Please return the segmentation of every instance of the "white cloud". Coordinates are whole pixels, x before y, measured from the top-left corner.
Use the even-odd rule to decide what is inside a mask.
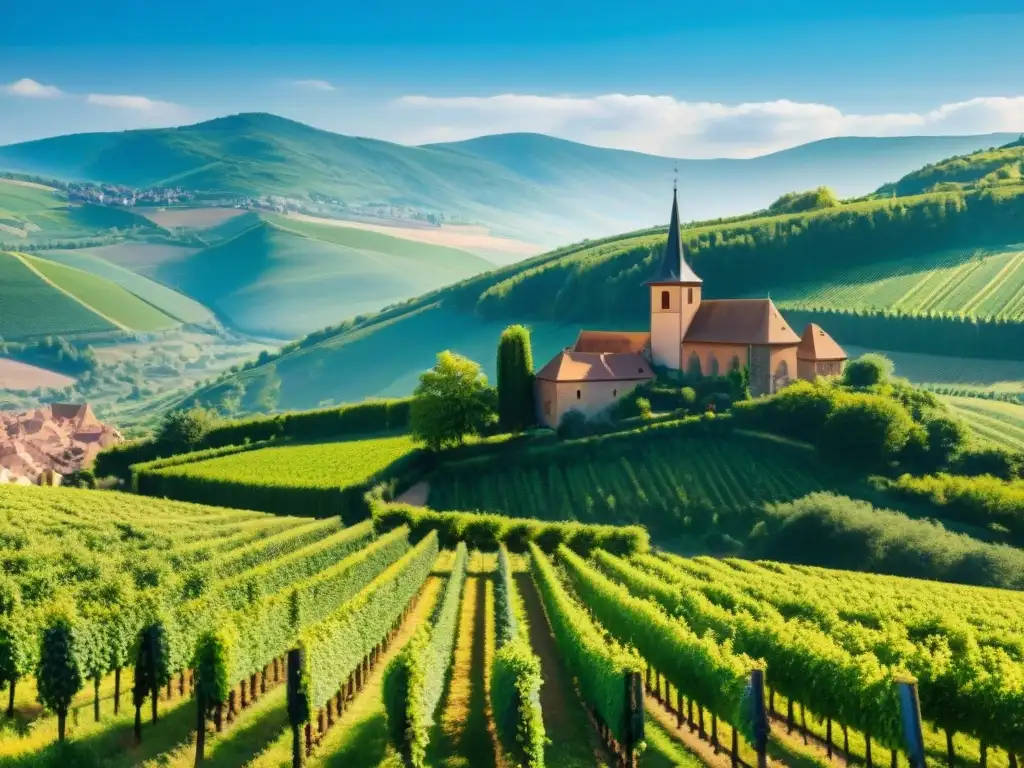
[[[23,78],[3,87],[3,90],[10,95],[29,98],[38,98],[42,99],[57,98],[64,94],[58,87],[51,85],[45,85],[28,78]]]
[[[1024,130],[1024,97],[982,97],[943,105],[929,111],[864,114],[846,113],[831,105],[783,100],[734,104],[681,101],[669,96],[609,94],[590,97],[504,94],[485,97],[455,97],[403,96],[391,104],[395,108],[417,112],[421,117],[405,140],[420,143],[455,140],[489,133],[510,132],[539,132],[596,145],[663,154],[697,157],[722,156],[743,157],[766,153],[805,142],[836,136],[893,136],[913,134],[967,134]]]
[[[335,86],[325,80],[314,79],[292,80],[293,85],[299,88],[310,90],[322,91],[327,92],[336,90]]]
[[[172,112],[184,109],[178,105],[168,102],[150,99],[144,96],[130,95],[115,95],[91,93],[86,96],[87,103],[100,106],[129,110],[146,113]]]

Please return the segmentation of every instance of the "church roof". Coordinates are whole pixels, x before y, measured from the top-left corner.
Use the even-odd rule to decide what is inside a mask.
[[[646,380],[653,377],[649,362],[642,354],[629,352],[615,353],[599,353],[577,352],[567,348],[557,355],[535,375],[536,379],[560,382],[607,381],[633,381]]]
[[[666,245],[657,271],[648,284],[671,283],[696,284],[700,285],[702,281],[686,262],[682,246],[677,197],[677,191],[673,189],[673,201]]]
[[[848,359],[845,351],[833,340],[831,336],[818,325],[811,323],[806,326],[803,336],[797,349],[797,359],[817,361],[838,361]]]
[[[621,353],[625,352],[638,353],[642,352],[650,343],[650,332],[630,332],[592,331],[582,330],[572,348],[573,352],[594,353]]]
[[[684,342],[703,342],[764,345],[769,344],[798,344],[800,339],[770,299],[732,299],[728,300],[706,300],[702,301],[686,333]]]

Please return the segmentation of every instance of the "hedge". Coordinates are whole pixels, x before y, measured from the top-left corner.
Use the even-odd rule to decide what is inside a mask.
[[[544,747],[546,739],[539,694],[542,681],[541,663],[531,648],[524,627],[517,616],[519,606],[507,549],[503,544],[499,549],[494,595],[497,650],[491,664],[490,702],[498,734],[505,749],[514,756],[516,764],[528,768],[544,768]]]
[[[575,522],[555,522],[471,512],[438,512],[427,508],[373,501],[371,505],[375,529],[380,533],[402,525],[409,525],[415,540],[430,531],[437,531],[443,548],[453,548],[462,540],[471,548],[480,551],[496,551],[502,543],[512,552],[525,553],[531,543],[537,544],[543,551],[553,552],[561,543],[586,556],[596,547],[621,555],[628,555],[646,552],[649,548],[649,534],[642,526],[619,526],[586,524]]]
[[[457,631],[462,592],[465,581],[468,557],[465,542],[457,546],[454,564],[442,596],[430,623],[421,626],[410,641],[386,668],[383,681],[384,697],[391,740],[414,768],[424,768],[427,748],[434,716],[443,695],[448,670],[451,664]]]

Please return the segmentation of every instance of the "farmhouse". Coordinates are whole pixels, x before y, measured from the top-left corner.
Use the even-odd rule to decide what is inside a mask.
[[[685,261],[681,240],[677,196],[674,190],[667,243],[656,276],[646,284],[650,293],[650,329],[649,333],[581,331],[574,344],[562,350],[536,374],[536,399],[540,423],[555,427],[566,412],[575,409],[589,416],[600,412],[638,386],[654,378],[657,369],[709,376],[724,375],[728,370],[748,367],[752,394],[770,394],[797,378],[812,380],[817,376],[840,374],[847,354],[821,327],[810,323],[799,336],[769,298],[702,300],[702,280]]]

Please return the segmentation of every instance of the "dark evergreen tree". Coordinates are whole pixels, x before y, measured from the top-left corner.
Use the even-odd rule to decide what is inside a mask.
[[[84,680],[83,672],[78,658],[73,620],[70,612],[57,611],[48,620],[42,632],[37,680],[39,699],[42,704],[56,713],[58,721],[58,741],[64,741],[68,709],[74,697],[82,689]]]
[[[499,426],[504,430],[514,432],[521,431],[535,424],[534,386],[534,376],[530,332],[524,325],[511,325],[503,332],[499,341],[497,358]]]

